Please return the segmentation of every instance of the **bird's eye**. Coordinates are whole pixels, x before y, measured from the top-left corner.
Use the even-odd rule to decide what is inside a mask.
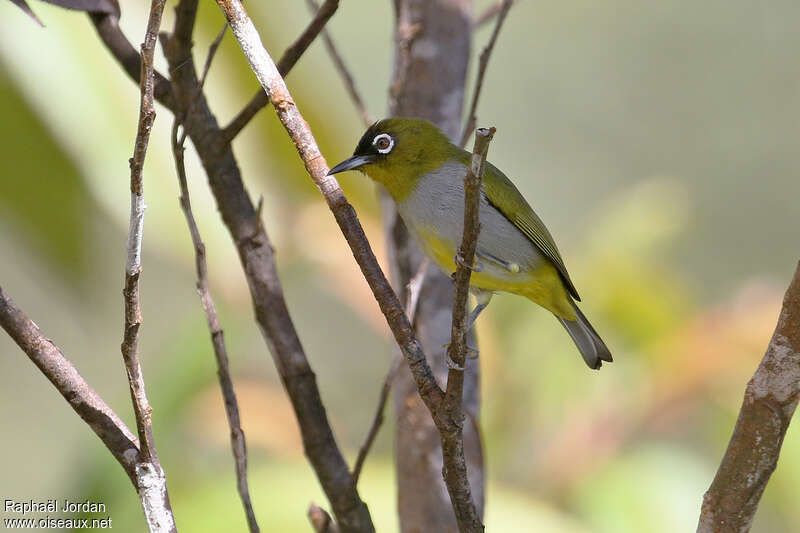
[[[389,135],[384,133],[376,136],[373,141],[373,146],[375,146],[378,152],[382,154],[388,154],[393,149],[394,143],[394,139]]]

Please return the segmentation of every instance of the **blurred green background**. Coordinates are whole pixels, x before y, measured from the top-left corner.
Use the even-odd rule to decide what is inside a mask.
[[[480,321],[484,437],[489,481],[486,524],[489,532],[693,532],[701,501],[727,444],[746,383],[766,348],[785,288],[800,254],[800,166],[796,130],[800,122],[799,3],[793,0],[559,2],[523,0],[514,7],[495,50],[479,111],[479,124],[499,128],[489,156],[514,180],[555,234],[591,318],[615,354],[615,364],[589,373],[566,334],[547,313],[514,296],[499,296]],[[40,28],[9,2],[2,2],[0,17],[0,283],[122,417],[133,426],[121,354],[123,269],[128,216],[128,167],[138,114],[138,90],[103,48],[85,15],[38,3],[31,5],[48,27]],[[181,212],[168,139],[172,116],[160,107],[145,167],[146,218],[144,247],[142,357],[157,439],[179,528],[185,531],[242,531],[246,526],[236,492],[224,414],[204,317],[195,291],[192,248]],[[274,115],[266,109],[234,142],[249,192],[264,199],[263,218],[275,246],[289,306],[314,369],[339,442],[351,462],[367,430],[392,351],[387,328],[336,226]],[[301,450],[296,422],[254,321],[245,279],[191,146],[187,158],[195,212],[209,252],[212,288],[225,329],[250,452],[250,477],[256,513],[264,531],[310,531],[304,514],[311,500],[328,507]],[[144,524],[135,494],[117,463],[5,334],[0,335],[0,499],[93,498],[107,503],[115,531],[142,531]],[[393,13],[390,1],[344,0],[330,27],[375,117],[385,114],[392,50]],[[349,155],[363,129],[319,41],[288,76],[288,85],[331,164]],[[800,441],[794,425],[752,528],[758,533],[800,530]],[[207,88],[214,113],[225,124],[258,87],[229,33],[210,73]],[[396,530],[390,422],[367,463],[360,488],[380,532]],[[310,19],[300,0],[277,0],[248,6],[268,49],[277,57]],[[374,187],[352,172],[340,178],[378,252],[384,248]],[[199,64],[223,20],[215,4],[203,2],[195,40]],[[133,43],[142,42],[147,3],[124,2],[121,24]],[[489,26],[475,33],[475,54],[489,37]],[[163,28],[172,28],[173,13],[169,4]],[[167,70],[159,50],[157,68]]]

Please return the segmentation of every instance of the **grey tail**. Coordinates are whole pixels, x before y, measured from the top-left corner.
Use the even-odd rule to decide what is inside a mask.
[[[577,320],[570,321],[557,317],[567,331],[579,350],[584,360],[589,367],[596,370],[602,366],[602,361],[610,362],[614,361],[609,350],[598,334],[577,306],[573,302],[573,306],[576,312]]]

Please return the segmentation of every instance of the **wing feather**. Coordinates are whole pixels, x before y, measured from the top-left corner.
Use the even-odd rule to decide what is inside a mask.
[[[530,239],[533,244],[553,263],[572,296],[580,302],[580,298],[572,282],[552,236],[540,218],[536,214],[513,183],[498,169],[491,164],[486,162],[484,181],[482,181],[483,189],[488,201]],[[494,179],[486,179],[486,174],[491,174]]]

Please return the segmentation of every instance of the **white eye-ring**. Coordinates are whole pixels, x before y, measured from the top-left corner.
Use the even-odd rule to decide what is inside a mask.
[[[375,137],[372,144],[376,147],[377,151],[382,154],[387,154],[391,152],[394,146],[394,139],[389,135],[385,133],[381,133]]]

